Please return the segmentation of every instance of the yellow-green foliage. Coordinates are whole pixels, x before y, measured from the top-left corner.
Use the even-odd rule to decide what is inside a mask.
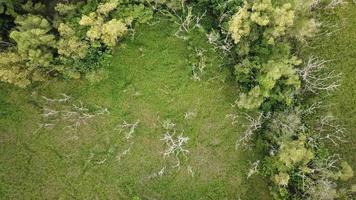
[[[233,38],[235,43],[239,43],[242,37],[244,37],[250,34],[251,28],[251,23],[249,19],[251,17],[251,13],[248,11],[249,7],[250,7],[248,3],[246,2],[243,8],[240,9],[232,18],[231,23],[230,21],[229,31],[231,34],[232,38]]]
[[[302,40],[304,36],[305,37],[310,36],[315,32],[315,21],[306,19],[302,20],[297,20],[300,19],[296,16],[296,12],[301,8],[299,4],[285,3],[281,5],[274,5],[272,0],[258,0],[250,4],[246,1],[245,1],[243,6],[232,18],[229,24],[229,31],[235,43],[240,43],[241,39],[248,36],[254,31],[259,28],[263,28],[263,39],[267,41],[270,44],[274,44],[276,40],[288,34]],[[292,31],[296,23],[301,30],[296,32]]]
[[[274,113],[271,117],[270,123],[266,124],[266,137],[277,150],[271,153],[271,157],[267,159],[267,169],[271,170],[269,174],[276,190],[272,193],[276,199],[287,199],[287,197],[295,197],[295,199],[300,199],[300,193],[311,198],[307,199],[333,199],[345,193],[338,189],[334,180],[339,180],[346,181],[353,177],[353,169],[345,162],[341,162],[339,171],[336,169],[336,160],[325,152],[319,147],[319,151],[315,151],[314,146],[310,146],[311,142],[315,143],[314,138],[310,137],[310,132],[303,123],[302,118],[302,114],[298,108],[292,112],[288,111]],[[290,193],[287,188],[293,187],[294,191]]]
[[[39,67],[44,68],[49,67],[53,59],[53,49],[56,45],[55,35],[48,33],[52,29],[50,24],[47,20],[40,16],[34,15],[26,15],[24,16],[18,16],[15,21],[17,25],[16,29],[10,33],[10,37],[16,42],[17,46],[17,50],[22,59],[26,61],[26,65],[32,67]]]
[[[16,17],[15,26],[7,36],[2,32],[0,32],[17,45],[6,52],[12,52],[19,58],[17,62],[10,62],[3,59],[1,79],[7,82],[16,84],[22,87],[29,84],[33,80],[41,79],[42,75],[51,71],[55,74],[78,78],[81,73],[86,73],[94,69],[98,68],[102,56],[109,52],[107,47],[114,47],[119,39],[123,37],[128,31],[128,25],[141,16],[143,21],[149,19],[150,13],[146,11],[143,4],[133,7],[130,3],[116,0],[94,1],[86,2],[82,1],[71,3],[57,3],[55,9],[58,13],[47,18],[45,16],[49,13],[43,12],[46,5],[39,2],[30,0],[25,2],[20,1],[0,0],[0,14],[10,15]],[[1,21],[1,25],[7,25],[12,26],[12,22],[10,19]],[[122,15],[118,14],[123,9],[126,13]],[[129,15],[131,11],[133,16]],[[89,13],[84,15],[81,13]],[[48,21],[52,16],[51,21]]]
[[[268,102],[264,108],[270,107],[278,103],[288,105],[292,104],[294,96],[298,91],[300,87],[300,81],[295,69],[295,67],[301,64],[301,61],[290,55],[291,44],[287,41],[292,37],[302,41],[307,37],[312,36],[314,32],[316,23],[304,13],[306,9],[300,2],[292,0],[283,1],[261,0],[255,1],[245,1],[241,9],[233,16],[229,22],[229,32],[236,45],[236,52],[242,62],[237,64],[235,74],[237,80],[246,92],[240,95],[239,101],[237,103],[239,107],[247,109],[254,109],[259,108],[266,102]]]
[[[81,40],[75,35],[75,31],[69,26],[63,23],[61,23],[58,28],[60,35],[61,36],[59,42],[58,40],[57,49],[59,54],[65,57],[68,57],[74,59],[79,59],[77,58],[83,59],[87,54],[88,48],[89,48],[87,43],[86,42]]]
[[[25,15],[23,16],[17,16],[15,22],[17,25],[15,29],[10,33],[10,38],[14,40],[17,44],[16,48],[10,49],[4,52],[0,53],[0,80],[23,88],[30,84],[33,81],[44,80],[43,72],[50,68],[53,60],[53,49],[56,45],[55,35],[49,33],[51,26],[49,22],[41,16],[33,15]]]
[[[0,53],[0,80],[20,87],[23,88],[30,84],[28,77],[30,73],[30,71],[26,70],[26,67],[22,60],[21,55],[20,57],[17,53],[11,52],[4,52]]]
[[[72,12],[76,9],[76,6],[72,4],[70,4],[58,3],[55,8],[56,11],[61,15],[66,15]]]
[[[290,178],[288,174],[291,170],[297,169],[305,174],[311,173],[313,171],[306,165],[314,159],[314,154],[312,150],[306,147],[306,136],[300,136],[299,140],[286,139],[279,141],[280,149],[273,162],[277,170],[277,174],[272,177],[272,179],[276,184],[280,186],[287,186]]]
[[[247,93],[241,93],[239,97],[239,100],[235,103],[237,103],[238,107],[250,110],[252,109],[259,108],[263,102],[264,100],[263,92],[262,92],[260,87],[258,86],[256,86]]]
[[[0,55],[0,81],[6,82],[12,84],[13,84],[19,87],[24,88],[30,84],[31,80],[36,81],[40,81],[44,79],[42,73],[35,68],[33,67],[27,67],[23,59],[18,53],[10,51],[5,51],[7,52],[1,52]]]
[[[46,8],[46,6],[40,2],[39,3],[35,3],[31,0],[28,0],[26,3],[21,6],[24,11],[31,13],[40,12],[44,12]]]
[[[119,4],[117,0],[112,0],[110,1],[105,3],[99,4],[99,5],[96,12],[101,15],[106,16],[108,16],[110,12],[114,11],[118,6]]]
[[[251,109],[259,108],[264,101],[264,100],[269,99],[280,102],[290,105],[293,100],[293,95],[300,87],[300,83],[299,78],[294,68],[302,62],[295,57],[289,59],[275,60],[270,60],[266,63],[262,64],[258,69],[258,73],[256,75],[256,80],[258,84],[247,93],[242,93],[237,104],[240,108]],[[239,73],[239,70],[244,70],[243,66],[238,65],[236,69],[237,73]],[[277,89],[278,93],[275,92]]]
[[[126,24],[119,20],[113,19],[107,22],[107,17],[109,13],[117,8],[118,4],[115,0],[107,3],[101,4],[99,5],[97,10],[87,15],[83,15],[79,23],[81,25],[90,27],[86,34],[86,35],[91,42],[100,41],[107,45],[107,46],[112,47],[116,45],[118,38],[124,36],[128,30]]]
[[[117,42],[117,39],[124,36],[126,34],[127,30],[127,29],[126,25],[119,20],[113,19],[107,22],[108,23],[103,24],[102,29],[102,34],[101,38],[104,43],[105,44],[109,46],[115,46]]]
[[[119,9],[113,13],[114,18],[119,19],[123,19],[126,24],[131,25],[136,22],[139,23],[145,23],[152,19],[153,17],[153,10],[149,8],[143,4],[134,4],[132,5],[126,5],[119,8],[121,9]]]
[[[188,0],[140,0],[138,1],[144,2],[148,2],[152,4],[155,3],[155,4],[159,4],[164,5],[171,9],[182,9],[184,5],[187,1]]]
[[[352,193],[356,193],[356,184],[352,184],[351,189],[350,189]]]
[[[269,144],[273,147],[270,152],[271,157],[267,159],[266,173],[275,185],[271,188],[276,189],[274,194],[276,199],[329,199],[340,198],[343,192],[338,190],[337,185],[332,179],[347,181],[353,176],[352,168],[345,162],[341,163],[340,170],[335,170],[336,163],[321,146],[318,140],[313,136],[314,132],[303,123],[302,112],[295,106],[295,98],[299,92],[301,85],[297,71],[297,67],[301,64],[300,60],[293,56],[293,50],[297,42],[304,42],[308,37],[312,37],[317,30],[318,24],[311,15],[312,5],[317,1],[309,0],[284,0],[280,1],[270,0],[245,0],[243,6],[231,18],[228,24],[228,30],[235,45],[236,55],[239,62],[235,68],[236,79],[242,91],[237,103],[240,108],[251,109],[259,109],[267,113],[274,112],[279,109],[290,110],[298,114],[294,114],[289,117],[272,114],[272,118],[268,118],[265,122],[267,133],[262,128],[261,132],[265,134]]]
[[[314,157],[314,156],[313,152],[305,147],[305,143],[306,139],[303,135],[298,140],[284,141],[280,143],[280,151],[278,155],[278,159],[283,165],[284,166],[280,168],[284,168],[288,170],[291,169],[299,164],[300,166],[305,167]]]
[[[270,16],[271,24],[271,28],[270,28],[265,32],[265,36],[269,43],[272,44],[276,41],[274,40],[285,35],[288,28],[292,27],[294,23],[295,14],[291,7],[291,4],[287,3],[288,4],[285,4],[281,7],[277,7],[271,10],[271,18]]]
[[[341,168],[339,172],[338,170],[338,172],[334,174],[334,178],[337,179],[339,179],[343,181],[346,181],[352,178],[354,174],[354,173],[351,167],[347,162],[344,161],[340,164]]]
[[[290,178],[290,177],[287,173],[281,172],[280,173],[274,176],[273,179],[274,183],[280,186],[287,186],[289,182]]]
[[[14,5],[19,3],[13,0],[0,0],[0,14],[11,15],[9,16],[16,17],[17,15],[16,11],[15,13],[15,9],[16,5]]]

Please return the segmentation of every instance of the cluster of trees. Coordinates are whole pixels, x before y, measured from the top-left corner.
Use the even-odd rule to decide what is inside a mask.
[[[303,105],[301,99],[309,95],[303,92],[309,87],[305,77],[301,77],[300,73],[307,64],[298,57],[295,49],[318,32],[318,24],[313,16],[313,11],[327,2],[307,0],[302,2],[295,0],[280,1],[264,0],[249,1],[245,0],[233,15],[231,13],[224,24],[234,44],[233,55],[236,63],[234,73],[241,91],[237,104],[239,108],[251,111],[258,110],[263,113],[271,113],[262,123],[261,128],[254,131],[260,133],[270,148],[269,155],[263,163],[263,173],[271,178],[272,187],[272,193],[275,199],[330,199],[339,198],[349,194],[350,190],[337,188],[336,180],[346,181],[353,177],[353,171],[347,163],[331,156],[316,135],[322,134],[304,123]]]
[[[271,178],[272,186],[272,193],[275,199],[287,199],[291,198],[298,199],[331,199],[346,198],[352,193],[352,189],[347,187],[346,188],[338,187],[337,181],[347,181],[351,179],[354,174],[352,169],[348,163],[344,161],[337,155],[332,155],[323,144],[318,136],[324,133],[318,132],[312,128],[307,127],[303,120],[306,115],[293,107],[291,110],[280,112],[275,112],[267,122],[265,122],[265,127],[262,131],[265,139],[271,148],[270,149],[269,156],[265,159],[262,173]],[[333,134],[337,134],[335,131]]]
[[[123,38],[128,32],[135,22],[145,22],[152,17],[152,10],[147,8],[139,1],[105,0],[105,1],[90,0],[86,1],[64,1],[0,0],[1,29],[0,70],[0,81],[10,83],[23,88],[35,81],[42,81],[54,76],[68,78],[79,78],[83,76],[92,76],[110,54],[112,48],[116,46],[119,40]]]
[[[282,104],[291,105],[295,94],[297,94],[301,84],[296,69],[302,63],[300,59],[292,55],[293,47],[289,41],[296,39],[300,41],[304,41],[306,37],[310,37],[315,33],[317,28],[314,20],[306,17],[308,13],[307,9],[313,1],[306,1],[302,4],[297,1],[292,1],[280,4],[274,3],[270,0],[264,0],[262,1],[255,1],[252,3],[245,1],[243,6],[231,19],[229,23],[229,32],[237,47],[236,49],[239,62],[236,66],[235,74],[243,92],[240,96],[238,104],[240,108],[253,109],[263,107],[267,110],[277,104]]]

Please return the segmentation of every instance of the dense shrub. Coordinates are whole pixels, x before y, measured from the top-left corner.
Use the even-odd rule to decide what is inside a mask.
[[[263,173],[269,177],[274,185],[271,186],[274,199],[332,199],[342,196],[345,190],[337,188],[336,180],[341,180],[346,181],[353,177],[353,172],[349,164],[343,161],[337,156],[330,154],[318,139],[314,137],[317,133],[312,129],[305,126],[302,119],[301,111],[290,110],[282,112],[276,112],[271,116],[270,120],[266,125],[264,138],[272,146],[269,157],[265,158]],[[323,193],[322,190],[326,189],[330,187],[327,192]]]
[[[297,14],[302,8],[294,2],[288,2],[281,4],[274,3],[270,0],[259,0],[252,3],[245,1],[243,7],[235,14],[231,18],[229,25],[229,32],[236,45],[236,52],[239,62],[235,68],[235,73],[242,90],[245,91],[240,97],[238,103],[239,107],[247,109],[260,108],[264,103],[267,110],[276,103],[281,104],[290,105],[300,86],[300,82],[295,69],[302,63],[299,59],[292,55],[290,50],[293,44],[288,43],[290,38],[296,38],[301,40],[315,31],[315,27],[307,23],[299,23],[300,20]],[[298,26],[298,30],[303,26],[304,33],[297,33],[293,30]]]

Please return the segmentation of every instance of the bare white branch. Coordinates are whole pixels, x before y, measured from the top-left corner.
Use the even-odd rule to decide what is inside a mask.
[[[205,16],[207,11],[206,11],[200,15],[194,15],[193,11],[193,7],[189,6],[185,7],[184,5],[181,13],[173,9],[166,9],[162,10],[158,9],[159,12],[164,15],[174,20],[174,23],[178,25],[179,28],[175,34],[175,36],[181,39],[185,40],[189,39],[185,36],[181,34],[183,33],[188,33],[192,30],[196,28],[200,28],[201,26],[200,22]]]
[[[260,160],[258,160],[256,161],[252,163],[251,164],[250,162],[251,166],[247,175],[247,179],[248,179],[253,175],[257,173],[258,173],[258,168],[260,164]]]
[[[240,116],[236,114],[230,113],[231,114],[227,114],[225,117],[226,119],[230,119],[231,121],[231,125],[233,125],[237,124],[239,120],[237,119],[241,117]]]
[[[320,91],[329,92],[333,91],[336,89],[340,86],[340,80],[341,74],[335,73],[337,72],[333,70],[329,72],[325,72],[326,68],[326,65],[324,65],[328,62],[324,60],[319,60],[313,57],[310,57],[305,67],[302,69],[298,71],[301,78],[304,84],[304,90],[307,91],[311,92],[315,94],[319,94]]]
[[[189,165],[188,164],[187,169],[188,173],[193,177],[194,177],[194,172],[191,166]]]
[[[188,111],[184,113],[184,118],[185,120],[189,120],[197,116],[197,113],[196,112]]]
[[[166,168],[168,167],[164,166],[157,172],[155,172],[148,176],[147,179],[153,179],[151,178],[162,177],[166,172]]]
[[[333,9],[342,4],[345,4],[346,3],[345,0],[331,0],[331,1],[325,8],[329,9]]]
[[[123,133],[127,141],[128,140],[132,138],[136,128],[137,128],[140,122],[138,121],[137,121],[133,123],[128,123],[125,121],[124,120],[123,124],[120,125],[115,128],[115,130],[119,130],[121,134],[122,133]]]
[[[318,135],[317,135],[319,140],[327,140],[331,142],[336,146],[340,143],[344,143],[346,142],[345,137],[345,133],[346,129],[339,124],[338,125],[337,120],[334,116],[328,115],[326,116],[321,117],[317,125],[316,130],[318,131]]]
[[[322,107],[323,103],[322,101],[317,101],[319,102],[316,102],[305,108],[306,109],[299,110],[299,114],[306,115],[311,115],[316,113],[318,109],[319,110]]]
[[[215,31],[213,31],[206,35],[209,43],[216,49],[220,50],[225,54],[223,55],[228,55],[231,51],[231,49],[235,46],[228,32],[221,29],[223,33],[222,33],[225,37],[223,38],[219,32]]]
[[[205,50],[196,48],[195,50],[195,54],[198,61],[192,65],[192,71],[193,77],[191,78],[195,81],[200,81],[202,76],[204,73],[205,69],[207,66],[206,58],[204,54]]]
[[[54,98],[52,98],[54,99],[50,98],[43,96],[41,97],[48,103],[64,103],[70,100],[71,98],[71,96],[69,96],[63,93],[62,95],[61,93],[62,98],[56,98],[58,99]]]
[[[346,26],[344,20],[339,20],[338,23],[336,23],[333,21],[329,21],[323,20],[323,22],[318,22],[317,26],[318,28],[318,32],[315,36],[314,38],[324,38],[332,36],[344,29]]]
[[[165,133],[161,139],[165,144],[166,148],[163,152],[163,156],[165,157],[169,157],[173,156],[176,161],[176,165],[172,168],[176,168],[180,169],[181,162],[180,157],[180,155],[183,155],[187,160],[187,154],[191,153],[184,147],[187,145],[189,138],[184,136],[183,135],[183,131],[180,135],[176,136],[176,125],[169,120],[167,120],[162,123],[162,127],[165,129]]]
[[[241,146],[245,147],[249,147],[251,139],[256,132],[258,130],[261,128],[264,120],[267,116],[264,115],[264,113],[260,112],[257,117],[253,117],[250,115],[246,113],[245,114],[245,119],[249,121],[249,124],[245,125],[242,126],[246,127],[246,129],[241,138],[236,141],[236,149]]]
[[[119,161],[131,151],[132,142],[129,147],[122,152],[120,153],[116,156],[117,160],[119,160]]]
[[[65,94],[61,94],[62,98],[50,98],[43,96],[42,97],[45,101],[44,103],[42,116],[44,121],[41,126],[43,128],[52,128],[60,123],[64,125],[65,129],[69,131],[73,131],[77,132],[80,127],[86,124],[92,119],[97,117],[101,115],[110,114],[107,108],[97,106],[96,110],[92,111],[83,104],[83,102],[79,101],[76,103],[70,103],[74,100],[70,96]]]

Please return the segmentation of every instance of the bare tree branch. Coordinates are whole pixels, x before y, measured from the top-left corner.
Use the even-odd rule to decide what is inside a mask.
[[[329,92],[333,91],[339,87],[340,85],[340,80],[341,74],[337,73],[333,70],[329,72],[325,72],[326,68],[325,62],[326,63],[328,62],[324,60],[319,60],[313,57],[310,57],[306,65],[303,69],[301,69],[298,71],[301,78],[304,84],[304,90],[307,91],[317,94],[322,91],[325,92]]]
[[[266,116],[265,116],[263,112],[261,112],[256,116],[258,117],[253,117],[250,115],[246,113],[245,114],[245,120],[246,118],[249,122],[250,123],[246,125],[242,125],[247,128],[246,129],[241,138],[236,141],[236,145],[235,147],[236,149],[241,146],[245,147],[249,147],[250,146],[250,142],[253,136],[256,132],[258,130],[262,127],[263,122]]]
[[[182,155],[186,158],[187,158],[187,154],[190,154],[189,150],[185,149],[185,145],[188,143],[189,139],[188,137],[183,136],[183,131],[180,135],[176,136],[176,131],[175,124],[169,121],[169,120],[165,120],[162,125],[165,130],[165,133],[161,139],[165,143],[166,147],[166,148],[163,152],[163,156],[166,157],[174,156],[174,157],[176,161],[176,165],[172,168],[176,168],[180,169],[181,161],[179,157],[181,155]]]

